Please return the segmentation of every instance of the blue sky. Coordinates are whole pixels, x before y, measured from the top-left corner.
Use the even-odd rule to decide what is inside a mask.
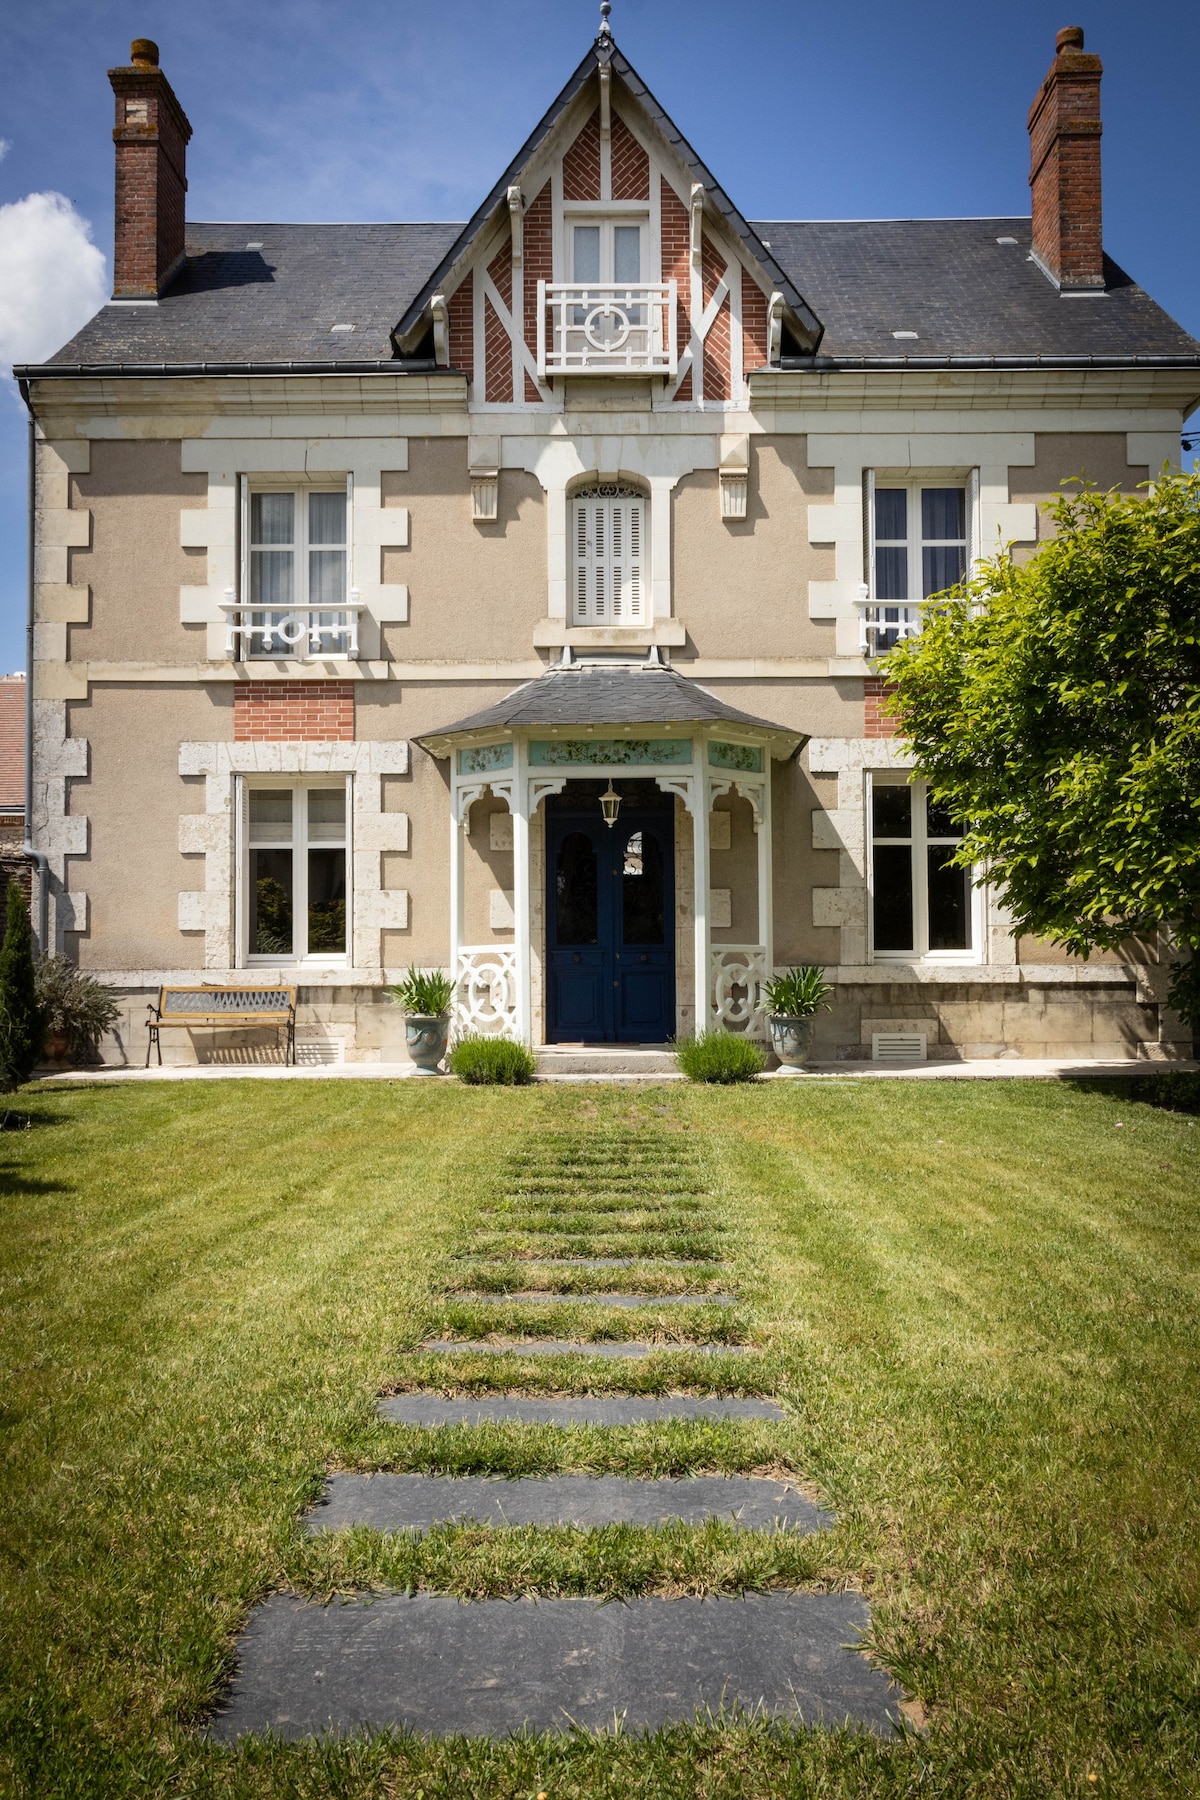
[[[619,45],[746,215],[770,218],[1002,215],[1028,212],[1026,110],[1053,55],[1055,29],[1078,22],[1103,61],[1105,247],[1184,325],[1200,336],[1200,94],[1200,8],[1190,1],[1062,0],[919,0],[816,5],[807,0],[614,0],[612,25]],[[132,36],[151,36],[196,132],[189,149],[189,216],[199,220],[461,219],[467,217],[582,55],[599,22],[596,0],[358,0],[333,6],[326,0],[45,0],[5,10],[0,29],[1,208],[47,192],[65,195],[107,259],[112,237],[112,100],[105,69],[126,60]],[[24,666],[25,452],[23,409],[11,381],[0,395],[0,671]],[[37,341],[54,309],[84,306],[101,273],[76,224],[39,202],[8,219],[74,232],[43,296],[32,281],[0,300],[0,353],[15,360],[48,353]]]

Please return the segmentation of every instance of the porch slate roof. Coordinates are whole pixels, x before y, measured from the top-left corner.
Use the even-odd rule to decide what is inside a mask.
[[[591,666],[554,670],[520,686],[488,708],[415,738],[418,744],[436,757],[449,754],[451,738],[504,728],[547,728],[702,723],[723,723],[769,733],[790,743],[789,755],[807,742],[807,735],[736,709],[665,665],[644,665],[606,668]]]

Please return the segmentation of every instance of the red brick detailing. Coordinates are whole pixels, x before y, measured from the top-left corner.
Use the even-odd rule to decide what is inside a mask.
[[[687,209],[667,180],[662,178],[660,198],[662,258],[662,279],[664,283],[673,278],[677,281],[677,343],[680,357],[688,346],[690,339],[690,324],[687,310],[690,298],[690,229]],[[692,400],[692,379],[690,370],[675,395],[678,401]]]
[[[132,64],[108,71],[116,102],[114,138],[115,153],[114,296],[157,296],[184,256],[185,241],[186,147],[193,131],[167,79],[157,66],[158,51],[148,40],[134,40]]]
[[[1091,287],[1103,284],[1100,85],[1103,66],[1098,56],[1083,54],[1083,30],[1070,26],[1058,33],[1056,58],[1029,112],[1028,125],[1031,145],[1032,243],[1035,254],[1063,287]]]
[[[505,403],[513,401],[512,358],[512,342],[489,300],[485,298],[484,307],[486,385],[486,401]]]
[[[869,739],[895,737],[898,733],[896,721],[884,711],[886,701],[893,690],[883,678],[878,676],[866,676],[864,683],[864,736]]]
[[[703,356],[704,377],[703,388],[705,400],[725,400],[730,398],[730,364],[731,318],[729,302],[727,298],[722,304],[704,341]],[[702,239],[701,262],[702,292],[706,309],[724,275],[725,260],[705,235]],[[736,263],[732,273],[736,279]]]
[[[470,382],[474,380],[474,294],[473,271],[468,271],[460,285],[449,299],[447,304],[450,365],[465,374]]]
[[[617,200],[648,200],[650,176],[649,158],[646,152],[623,121],[614,113],[611,119],[611,196]]]
[[[748,272],[743,271],[742,284],[743,369],[746,375],[766,366],[768,358],[767,325],[768,299]]]
[[[355,684],[350,681],[255,681],[234,687],[234,742],[277,741],[288,742],[353,741],[355,737]]]
[[[549,283],[553,281],[552,186],[548,181],[525,210],[523,230],[524,305],[526,341],[531,355],[536,361],[537,347],[537,285],[539,278]],[[540,399],[537,388],[527,373],[524,381],[526,402],[535,403]]]
[[[562,165],[564,200],[596,200],[600,199],[600,140],[599,109],[597,108],[564,155]]]
[[[512,260],[511,239],[499,249],[488,268],[488,274],[505,305],[511,312],[512,298]]]

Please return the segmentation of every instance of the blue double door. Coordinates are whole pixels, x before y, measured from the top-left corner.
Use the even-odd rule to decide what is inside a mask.
[[[662,1043],[675,1035],[673,804],[642,806],[623,804],[614,827],[604,824],[597,797],[586,801],[550,801],[547,822],[547,1037],[550,1042]]]

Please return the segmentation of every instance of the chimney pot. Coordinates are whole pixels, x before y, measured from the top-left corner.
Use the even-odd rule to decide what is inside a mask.
[[[1080,26],[1068,26],[1057,32],[1055,57],[1027,117],[1031,151],[1032,245],[1034,257],[1062,290],[1101,290],[1104,285],[1101,197],[1100,57],[1083,52],[1084,34]]]
[[[147,38],[131,42],[131,64],[108,70],[116,104],[114,137],[116,168],[114,263],[114,297],[156,298],[165,289],[184,259],[185,240],[186,147],[193,130],[159,64],[158,46]]]

